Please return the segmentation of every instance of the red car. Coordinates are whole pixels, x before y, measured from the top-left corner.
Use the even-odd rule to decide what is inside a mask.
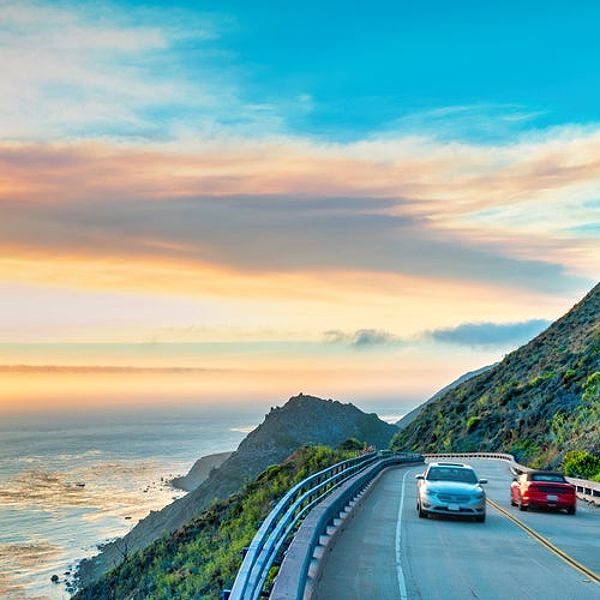
[[[574,515],[576,511],[576,492],[575,487],[567,482],[562,474],[545,471],[531,471],[513,479],[511,486],[511,504],[524,511],[530,507],[545,508],[560,510],[566,510],[568,514]]]

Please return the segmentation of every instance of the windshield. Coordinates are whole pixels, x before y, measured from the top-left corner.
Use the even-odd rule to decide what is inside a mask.
[[[534,474],[530,477],[532,481],[553,482],[566,482],[563,476],[555,474]]]
[[[429,481],[453,481],[473,484],[478,482],[477,478],[473,470],[471,469],[459,467],[447,467],[440,466],[438,467],[431,467],[426,478]]]

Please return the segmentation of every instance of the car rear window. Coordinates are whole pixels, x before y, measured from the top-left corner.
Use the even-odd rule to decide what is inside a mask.
[[[477,478],[473,470],[465,468],[453,467],[432,467],[429,471],[427,477],[427,481],[451,481],[469,483],[477,483]]]
[[[562,475],[552,474],[531,474],[531,481],[550,482],[554,482],[558,483],[559,482],[564,483],[565,479]]]
[[[567,487],[559,487],[548,485],[540,485],[535,488],[540,492],[547,493],[556,493],[558,494],[569,493],[570,489]]]

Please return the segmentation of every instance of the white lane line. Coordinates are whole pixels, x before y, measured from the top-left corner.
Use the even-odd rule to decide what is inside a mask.
[[[404,574],[402,566],[401,555],[401,546],[402,520],[404,501],[405,481],[409,471],[406,471],[402,479],[401,493],[396,526],[395,547],[396,568],[397,574],[397,578],[400,594],[400,600],[408,600],[407,592]]]

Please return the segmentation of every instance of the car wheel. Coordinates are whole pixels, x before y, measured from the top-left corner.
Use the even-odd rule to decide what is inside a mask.
[[[522,511],[526,511],[528,510],[528,506],[523,504],[521,500],[518,505],[519,510]]]
[[[576,507],[574,506],[567,508],[567,514],[571,515],[575,515],[576,513]]]
[[[482,515],[480,515],[475,518],[476,522],[484,523],[486,520],[486,515],[485,513]]]
[[[428,517],[428,513],[422,509],[420,504],[418,504],[417,507],[418,517],[424,519]]]

